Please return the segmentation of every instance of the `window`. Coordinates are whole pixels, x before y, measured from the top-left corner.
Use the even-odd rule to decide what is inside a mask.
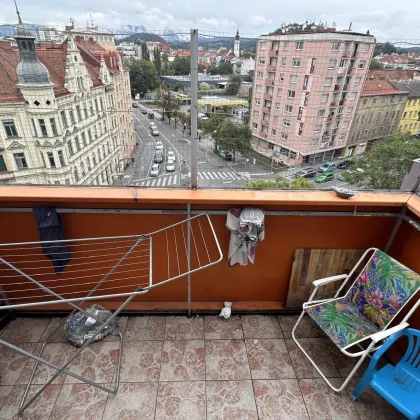
[[[280,109],[280,103],[276,103],[276,110],[279,111]]]
[[[290,127],[290,120],[286,119],[283,120],[283,125],[286,127]]]
[[[329,60],[328,69],[334,69],[336,65],[336,61],[338,60],[332,59]]]
[[[277,96],[280,97],[281,97],[282,93],[282,89],[280,88],[278,88]]]
[[[343,57],[340,61],[339,67],[342,68],[346,68],[348,63],[348,59],[344,58]]]
[[[349,124],[349,121],[343,121],[342,126],[342,128],[347,128]]]
[[[90,159],[88,156],[86,161],[87,161],[88,172],[89,171],[91,170],[91,166]]]
[[[78,172],[76,167],[75,169],[74,167],[74,176],[75,182],[78,182],[79,178]]]
[[[16,137],[18,136],[14,120],[6,120],[2,122],[6,133],[6,135],[8,138],[12,137]]]
[[[284,50],[288,50],[288,47],[289,41],[285,41],[284,44]]]
[[[35,119],[31,118],[32,127],[33,131],[35,137],[37,137],[37,132],[34,120]]]
[[[298,50],[302,50],[303,48],[303,46],[304,42],[302,41],[296,41],[295,45],[295,49]]]
[[[58,136],[57,127],[56,128],[55,118],[50,118],[50,123],[53,135],[56,136]]]
[[[55,168],[56,166],[54,156],[52,152],[47,152],[47,155],[49,162],[51,168]]]
[[[315,125],[314,132],[315,133],[320,132],[322,127],[322,125],[318,124],[319,125]]]
[[[281,137],[283,140],[287,140],[288,138],[288,134],[287,133],[283,133],[282,131],[281,136]]]
[[[333,43],[332,44],[332,51],[339,51],[340,45],[340,43],[339,42],[335,42]]]
[[[93,167],[95,167],[97,163],[96,159],[96,155],[94,154],[92,155]]]
[[[322,94],[321,97],[321,103],[326,103],[328,101],[329,95],[330,94]]]
[[[322,109],[318,111],[317,117],[324,117],[325,115],[325,109]]]
[[[294,58],[292,63],[293,67],[300,67],[300,64],[301,62],[299,58]]]
[[[368,99],[363,99],[362,103],[364,104],[362,105],[367,105],[368,101]]]
[[[346,114],[351,114],[353,111],[353,107],[347,107],[346,110]]]
[[[82,119],[81,110],[79,105],[77,105],[76,108],[76,110],[78,121],[81,121]]]
[[[255,99],[255,104],[258,105],[260,105],[260,99],[258,98]]]
[[[365,67],[366,61],[364,60],[360,60],[358,63],[358,69],[363,69]]]
[[[367,44],[363,44],[362,48],[362,52],[368,52],[369,50],[369,45]]]
[[[265,64],[265,57],[260,57],[259,60],[259,64],[261,65]]]
[[[73,110],[70,110],[69,112],[71,124],[75,124],[75,119]]]
[[[65,166],[65,162],[62,150],[58,150],[58,156],[60,164],[61,167]]]
[[[253,128],[257,129],[258,128],[258,124],[257,123],[253,123]]]
[[[342,106],[338,107],[337,114],[338,115],[342,115],[343,113],[344,108],[345,107]]]
[[[261,93],[262,89],[262,85],[257,85],[256,87],[256,91],[257,93]]]
[[[75,144],[76,148],[76,151],[79,151],[80,149],[80,145],[78,136],[75,136],[74,139]]]
[[[96,97],[94,100],[95,104],[95,108],[96,112],[100,112],[99,111],[98,101]]]
[[[284,66],[286,66],[287,60],[287,58],[286,57],[282,57],[282,61],[281,65]]]
[[[264,73],[260,71],[258,71],[257,74],[257,78],[259,79],[263,79],[263,77]]]
[[[28,168],[28,165],[24,154],[23,152],[21,153],[15,153],[13,154],[17,168],[20,170],[20,169],[24,169]]]
[[[65,129],[66,128],[68,127],[68,124],[66,116],[65,111],[61,111],[60,113],[61,115],[62,123]]]
[[[288,90],[288,98],[293,99],[295,98],[295,93],[297,93],[293,90]]]
[[[287,105],[286,104],[285,109],[287,113],[291,113],[293,108],[291,105]]]
[[[90,108],[90,113],[92,116],[94,112],[93,107],[93,103],[91,100],[89,104]]]
[[[276,129],[272,129],[272,134],[273,136],[276,135]]]
[[[331,77],[326,77],[325,80],[324,85],[325,87],[329,87],[333,85],[332,84],[333,78]]]
[[[297,83],[297,81],[298,75],[296,74],[290,74],[290,83],[293,84]]]
[[[353,85],[359,85],[361,80],[361,78],[362,77],[359,76],[355,77],[353,81]]]
[[[276,115],[273,119],[273,124],[277,124],[278,120],[278,118]]]
[[[260,50],[261,50],[265,51],[266,49],[266,42],[264,41],[260,41]]]
[[[279,77],[280,81],[283,81],[284,79],[284,73],[280,73]]]
[[[91,129],[88,129],[88,140],[90,144],[92,142],[92,138]]]
[[[101,110],[104,110],[103,101],[102,96],[100,99],[100,104]]]
[[[7,167],[5,163],[4,158],[1,154],[0,156],[0,173],[3,172],[7,172]]]
[[[357,94],[356,92],[351,92],[349,95],[349,100],[354,101],[357,95]]]
[[[83,108],[84,115],[85,119],[88,118],[88,113],[86,105],[85,108]]]
[[[47,131],[44,119],[39,119],[38,122],[39,120],[39,125],[41,130],[42,136],[45,137],[47,136]]]
[[[312,139],[311,145],[312,147],[316,147],[318,144],[318,139],[314,139],[313,141]]]
[[[87,145],[85,132],[82,132],[81,135],[82,143],[83,147],[86,147]]]

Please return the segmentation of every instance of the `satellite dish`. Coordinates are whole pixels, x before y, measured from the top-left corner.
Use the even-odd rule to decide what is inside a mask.
[[[284,23],[282,23],[281,26],[282,29],[286,28],[287,25]]]

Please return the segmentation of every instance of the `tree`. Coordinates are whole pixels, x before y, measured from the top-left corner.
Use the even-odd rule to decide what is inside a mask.
[[[169,90],[167,89],[165,85],[162,85],[160,90],[159,93],[156,103],[162,110],[162,121],[166,120],[165,119],[165,113],[168,118],[169,122],[170,123],[172,115],[173,112],[178,111],[179,107],[174,101]]]
[[[256,189],[308,189],[312,189],[316,186],[306,178],[296,178],[289,182],[287,179],[280,176],[278,176],[274,179],[266,180],[262,179],[251,181],[247,181],[245,184],[245,188]]]
[[[371,70],[380,70],[384,68],[384,65],[378,60],[374,58],[371,61],[369,68]]]
[[[379,55],[389,55],[395,53],[397,53],[398,50],[397,49],[395,46],[388,42],[384,43],[376,44],[375,47],[373,55],[373,57],[375,57]]]
[[[210,84],[206,83],[207,82],[202,82],[201,84],[200,82],[199,89],[204,91],[208,90],[212,89],[211,88]]]
[[[169,56],[168,52],[164,52],[162,55],[162,73],[163,75],[167,75],[170,73],[169,62]]]
[[[354,166],[357,165],[358,170],[351,170],[343,175],[346,181],[366,189],[388,189],[392,190],[399,189],[407,172],[411,168],[412,160],[420,157],[420,139],[413,138],[410,133],[404,133],[398,132],[387,138],[378,140],[373,146],[371,150],[358,159]]]
[[[157,71],[158,75],[161,75],[162,71],[161,54],[159,49],[158,48],[154,48],[153,54],[154,58],[154,65]]]
[[[150,61],[150,55],[148,50],[147,45],[145,42],[142,42],[141,45],[142,59],[149,61]]]
[[[160,80],[153,64],[149,61],[141,59],[143,60],[131,60],[128,65],[129,69],[131,89],[131,93],[133,98],[139,93],[142,98],[148,90],[152,90],[156,88],[160,85]]]
[[[186,75],[190,74],[190,57],[182,57],[176,56],[172,63],[170,63],[169,67],[173,75]]]
[[[179,92],[183,92],[184,90],[184,86],[180,83],[179,83],[175,85],[174,86],[173,90]]]
[[[239,75],[235,74],[230,74],[232,75],[229,75],[228,83],[225,90],[226,94],[231,95],[235,95],[238,93],[241,83],[241,79]]]

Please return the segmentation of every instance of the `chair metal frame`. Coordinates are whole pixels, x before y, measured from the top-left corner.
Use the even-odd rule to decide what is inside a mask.
[[[7,266],[9,270],[14,271],[36,286],[54,299],[38,302],[20,303],[14,304],[10,302],[4,289],[0,286],[0,293],[2,304],[0,310],[11,310],[24,307],[31,307],[67,303],[73,308],[72,315],[76,311],[80,311],[89,317],[95,319],[99,327],[96,331],[76,352],[63,366],[58,366],[42,358],[43,352],[51,337],[60,326],[51,332],[43,344],[38,354],[30,353],[15,345],[0,339],[0,344],[5,346],[35,361],[30,378],[19,406],[18,413],[21,414],[54,380],[59,374],[64,373],[90,385],[114,395],[118,392],[123,343],[123,336],[114,328],[110,326],[123,309],[136,297],[144,294],[157,287],[219,263],[223,257],[219,242],[208,214],[202,213],[148,234],[112,237],[90,238],[53,241],[0,244],[0,262]],[[136,241],[116,263],[95,285],[84,297],[64,297],[44,285],[2,257],[1,248],[9,246],[38,246],[44,243],[51,243],[58,242],[67,244],[103,240],[131,240]],[[114,387],[108,387],[90,380],[69,370],[69,366],[95,339],[106,327],[110,327],[117,335],[119,340],[118,356],[115,367],[115,383]],[[148,281],[144,286],[136,286],[134,291],[123,293],[113,293],[94,295],[101,286],[136,249],[143,241],[149,241],[150,248],[147,255],[149,266],[147,275]],[[181,253],[174,232],[174,241],[179,274],[170,277],[168,254],[168,278],[153,284],[152,253],[152,240],[155,235],[162,233],[166,236],[166,244],[167,248],[163,251],[169,253],[168,231],[178,227],[182,227],[183,245],[185,244],[185,260],[186,271],[181,272],[179,257]],[[82,306],[87,301],[107,299],[121,297],[126,298],[105,322],[101,322],[95,315],[85,310]],[[40,362],[56,370],[52,377],[27,401],[28,394]],[[218,256],[211,257],[205,240],[200,220],[207,220]],[[192,221],[197,223],[208,258],[201,263],[197,246],[199,239],[195,239],[193,230]],[[191,251],[193,243],[199,263],[193,266],[191,258]],[[184,235],[183,224],[187,224],[187,234]],[[120,286],[126,288],[131,286]],[[188,245],[186,240],[187,235]]]
[[[292,338],[299,348],[332,390],[336,392],[341,392],[348,384],[365,359],[373,352],[380,348],[388,337],[408,327],[408,320],[415,311],[420,306],[420,299],[416,302],[407,314],[406,314],[398,325],[391,327],[390,326],[401,311],[420,291],[420,284],[416,292],[405,302],[392,319],[382,330],[370,335],[366,336],[355,342],[345,347],[341,348],[337,346],[342,353],[349,357],[356,358],[360,358],[348,375],[341,386],[335,387],[316,364],[299,342],[296,336],[296,330],[306,312],[305,308],[327,302],[336,301],[344,298],[358,278],[357,277],[344,295],[340,297],[339,296],[348,281],[354,273],[361,265],[370,252],[372,254],[379,249],[375,248],[369,248],[364,253],[348,275],[344,274],[324,278],[313,281],[314,289],[308,301],[302,304],[303,309],[295,325],[292,330]],[[319,288],[324,285],[341,280],[343,282],[332,298],[314,300]],[[363,348],[361,344],[367,340],[371,340],[367,348]],[[355,352],[350,352],[349,349],[356,346],[362,350]]]

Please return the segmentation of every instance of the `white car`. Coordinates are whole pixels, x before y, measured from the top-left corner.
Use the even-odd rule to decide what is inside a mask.
[[[159,132],[156,126],[154,127],[152,127],[151,130],[151,134],[154,136],[159,136]]]
[[[171,172],[175,171],[175,163],[168,160],[167,164],[166,165],[166,172]]]
[[[149,127],[150,128],[152,129],[155,128],[157,129],[157,127],[155,123],[154,122],[150,122]]]
[[[155,149],[158,150],[163,150],[163,146],[162,142],[158,141],[157,141],[155,145]]]
[[[170,156],[172,157],[167,157],[167,163],[174,164],[176,160],[174,156]]]
[[[153,164],[150,172],[150,176],[152,177],[156,177],[160,174],[159,173],[160,168],[158,164]]]
[[[175,153],[171,150],[169,150],[167,154],[167,157],[168,161],[171,160],[175,161],[176,157],[175,158]]]
[[[207,115],[203,113],[199,113],[198,115],[198,119],[203,120],[208,120],[208,119]]]

